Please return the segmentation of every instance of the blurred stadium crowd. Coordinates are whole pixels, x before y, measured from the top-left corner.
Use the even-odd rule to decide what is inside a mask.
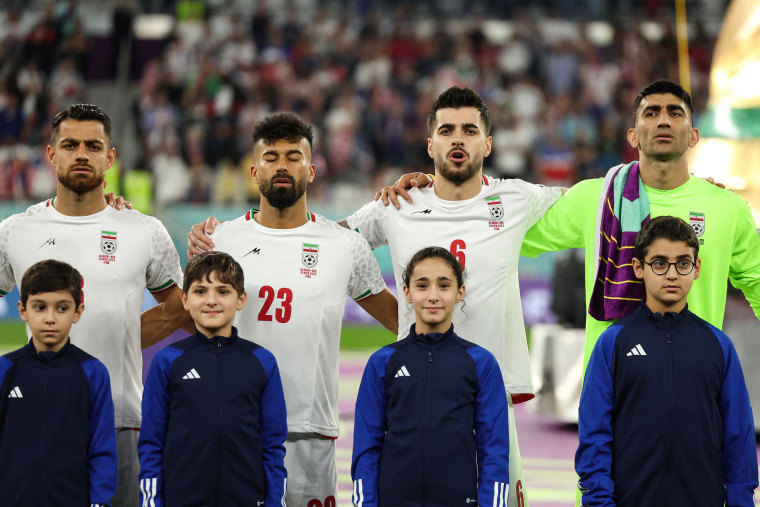
[[[673,2],[664,0],[560,2],[428,2],[412,3],[396,1],[320,2],[316,0],[258,2],[247,10],[234,1],[156,0],[112,3],[111,53],[98,60],[90,57],[98,43],[83,28],[90,5],[69,0],[41,7],[34,23],[22,23],[26,10],[7,8],[0,29],[0,200],[39,200],[53,195],[56,181],[45,155],[51,116],[67,104],[89,100],[88,89],[104,72],[94,72],[93,65],[114,68],[121,53],[132,53],[133,62],[126,100],[131,101],[124,118],[102,105],[116,122],[134,126],[120,135],[134,136],[136,149],[117,168],[123,176],[134,170],[148,174],[155,204],[186,202],[229,204],[255,200],[258,194],[249,177],[250,133],[254,124],[270,112],[288,109],[316,126],[315,160],[319,176],[311,195],[317,200],[325,186],[337,182],[375,187],[402,172],[431,169],[426,150],[426,112],[440,91],[454,84],[475,87],[489,104],[493,120],[493,152],[484,170],[493,176],[516,177],[543,183],[569,185],[576,180],[604,174],[607,167],[637,156],[625,140],[633,99],[641,86],[660,77],[679,81]],[[697,112],[705,107],[711,55],[725,2],[689,1],[689,46],[692,91]],[[174,15],[173,29],[148,57],[133,52],[135,36],[127,29],[140,15],[157,11]],[[129,195],[129,188],[109,188]]]

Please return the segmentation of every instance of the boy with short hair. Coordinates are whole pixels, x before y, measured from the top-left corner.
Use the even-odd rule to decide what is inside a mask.
[[[652,506],[754,506],[754,490],[759,483],[753,418],[746,386],[737,354],[729,338],[719,330],[693,314],[687,308],[686,297],[701,268],[698,240],[692,228],[681,219],[669,216],[660,216],[647,223],[636,236],[633,267],[636,277],[644,282],[645,301],[633,314],[619,321],[602,334],[591,355],[584,382],[579,411],[579,445],[575,459],[583,505]]]
[[[83,314],[82,278],[79,272],[68,264],[53,259],[35,263],[24,273],[20,286],[19,313],[33,335],[27,345],[0,358],[0,461],[3,465],[0,480],[3,505],[24,506],[108,506],[116,490],[117,480],[117,459],[113,404],[108,372],[102,362],[70,343],[69,331]]]
[[[284,442],[287,436],[286,409],[279,371],[274,356],[261,346],[239,337],[232,323],[235,313],[245,305],[244,277],[241,266],[227,253],[213,251],[193,258],[187,265],[184,278],[182,301],[195,322],[196,334],[158,351],[150,367],[142,400],[143,422],[139,443],[141,505],[284,506],[286,479]]]

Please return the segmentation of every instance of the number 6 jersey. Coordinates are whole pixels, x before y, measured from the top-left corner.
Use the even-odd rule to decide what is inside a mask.
[[[463,304],[456,307],[453,320],[457,334],[487,349],[496,357],[501,369],[507,391],[517,402],[532,398],[533,391],[517,274],[519,254],[524,235],[562,194],[559,188],[545,187],[514,179],[500,180],[483,176],[482,189],[476,197],[460,201],[448,201],[438,198],[434,192],[434,184],[422,189],[411,188],[412,205],[402,199],[400,211],[376,201],[370,202],[348,218],[348,225],[364,236],[373,248],[388,244],[390,249],[397,289],[401,291],[403,270],[414,253],[427,246],[439,246],[450,250],[463,266],[466,291]],[[410,306],[399,304],[399,335],[405,337],[415,319]]]
[[[252,210],[242,217],[219,225],[212,236],[216,250],[228,253],[243,266],[247,296],[246,306],[237,315],[235,321],[241,337],[253,341],[271,351],[275,356],[279,365],[286,402],[289,432],[312,432],[332,437],[338,436],[339,426],[337,405],[338,387],[338,360],[341,325],[347,293],[353,300],[360,300],[386,289],[379,266],[367,242],[360,236],[319,215],[307,212],[308,220],[304,225],[291,229],[275,229],[262,226],[255,221]]]

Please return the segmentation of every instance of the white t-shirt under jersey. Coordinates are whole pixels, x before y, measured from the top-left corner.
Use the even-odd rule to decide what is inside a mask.
[[[182,275],[178,254],[165,228],[159,220],[132,210],[117,211],[109,207],[93,215],[77,217],[63,215],[54,208],[49,200],[29,207],[25,212],[14,215],[0,223],[0,294],[4,295],[20,282],[25,271],[36,262],[47,259],[54,259],[69,263],[82,274],[85,310],[79,322],[72,327],[70,336],[73,343],[102,361],[109,371],[115,408],[116,427],[141,427],[140,407],[142,392],[142,363],[140,331],[140,312],[145,288],[156,292],[182,282]]]
[[[337,437],[339,430],[337,399],[338,393],[338,361],[341,324],[347,294],[356,301],[386,289],[378,264],[368,244],[360,235],[320,216],[308,212],[307,224],[293,229],[273,229],[262,226],[252,219],[250,211],[245,216],[219,225],[212,236],[216,250],[227,252],[243,266],[247,301],[243,310],[238,312],[235,322],[240,336],[255,342],[271,351],[278,360],[287,407],[289,432],[312,432]]]
[[[401,200],[401,209],[397,210],[392,206],[384,207],[381,201],[370,202],[348,218],[348,225],[363,235],[373,248],[389,244],[397,287],[401,291],[403,270],[413,254],[426,246],[439,246],[448,249],[463,263],[466,289],[463,305],[458,305],[452,318],[457,334],[486,348],[495,355],[500,365],[507,390],[512,395],[533,393],[531,376],[518,282],[518,261],[522,241],[526,232],[561,195],[561,189],[539,186],[515,179],[501,180],[484,177],[480,194],[470,199],[459,201],[445,201],[435,195],[433,186],[409,191],[414,204]],[[399,304],[399,337],[404,338],[414,320],[413,310],[407,305]]]

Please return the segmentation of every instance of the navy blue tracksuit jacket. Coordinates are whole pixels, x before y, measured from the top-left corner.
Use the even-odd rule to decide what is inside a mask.
[[[505,505],[509,482],[508,461],[509,448],[508,403],[501,373],[496,358],[485,349],[457,336],[451,327],[446,333],[416,334],[414,324],[408,337],[374,352],[365,368],[356,403],[352,473],[354,484],[353,502],[358,506],[438,506]]]
[[[101,362],[69,342],[58,352],[37,352],[31,342],[22,348],[0,357],[0,505],[19,507],[80,507],[109,505],[117,485],[117,463],[114,412],[108,371]]]
[[[142,404],[143,421],[138,447],[141,468],[140,475],[141,501],[144,505],[243,507],[283,505],[286,479],[284,442],[287,436],[286,408],[280,377],[274,356],[261,346],[239,337],[234,326],[232,336],[208,338],[199,332],[159,351],[152,361],[146,382]]]
[[[754,506],[753,491],[759,483],[753,418],[746,386],[737,354],[729,338],[722,332],[685,309],[680,313],[653,314],[643,303],[633,314],[617,322],[601,335],[591,355],[584,382],[579,411],[579,444],[575,462],[584,506],[602,505],[662,507],[687,506],[724,507]]]

